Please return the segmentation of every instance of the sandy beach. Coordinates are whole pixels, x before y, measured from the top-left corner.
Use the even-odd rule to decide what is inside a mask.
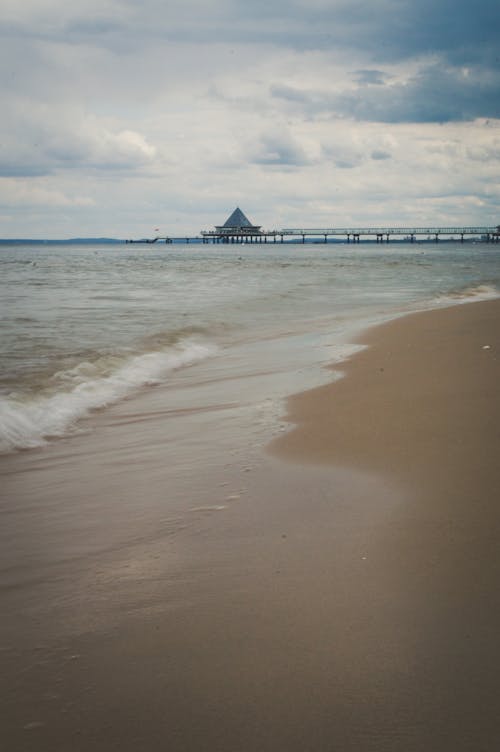
[[[220,452],[205,439],[223,407],[192,416],[204,428],[192,442],[191,462],[182,464],[167,430],[162,393],[120,405],[95,420],[99,430],[36,450],[2,458],[1,559],[2,747],[11,752],[98,752],[152,750],[179,752],[451,752],[496,750],[500,731],[498,679],[500,614],[499,577],[500,301],[488,301],[410,315],[369,331],[359,341],[369,346],[342,367],[346,377],[289,399],[286,422],[294,425],[264,449],[256,443],[231,453],[231,428]]]

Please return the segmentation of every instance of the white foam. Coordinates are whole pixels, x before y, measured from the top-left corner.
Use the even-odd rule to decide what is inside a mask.
[[[216,351],[214,346],[187,339],[164,351],[152,352],[132,357],[104,376],[96,376],[96,369],[90,364],[84,364],[63,374],[56,374],[58,384],[66,382],[66,388],[49,395],[41,395],[28,401],[9,398],[0,398],[0,452],[4,453],[21,448],[31,448],[43,445],[49,438],[63,435],[73,428],[78,420],[86,416],[91,411],[119,401],[140,387],[160,383],[169,372],[211,356]]]
[[[464,303],[477,302],[477,301],[493,299],[500,297],[500,291],[495,286],[491,285],[483,284],[451,292],[438,296],[434,303],[435,305],[444,307]]]

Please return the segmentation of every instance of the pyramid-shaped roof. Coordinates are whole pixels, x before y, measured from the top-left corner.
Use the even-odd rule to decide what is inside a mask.
[[[240,209],[241,208],[236,208],[230,216],[226,221],[223,226],[225,228],[241,228],[245,227],[249,228],[254,226],[252,224],[245,215]]]

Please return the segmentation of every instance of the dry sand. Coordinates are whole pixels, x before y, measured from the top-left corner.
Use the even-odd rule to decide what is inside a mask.
[[[346,365],[346,378],[291,399],[290,418],[298,426],[272,444],[270,457],[238,457],[218,463],[213,450],[200,478],[194,461],[174,481],[161,431],[165,421],[159,413],[135,422],[133,443],[124,405],[119,409],[130,445],[119,445],[119,423],[90,437],[61,442],[42,452],[20,454],[3,463],[1,679],[3,714],[0,743],[9,752],[166,750],[174,752],[348,752],[496,750],[500,733],[498,551],[500,303],[496,301],[413,315],[372,331],[362,339],[371,346]]]

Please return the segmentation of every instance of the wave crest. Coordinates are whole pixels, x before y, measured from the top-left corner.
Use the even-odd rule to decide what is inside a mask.
[[[48,439],[64,435],[74,427],[77,421],[96,409],[115,403],[141,387],[160,383],[169,372],[207,358],[214,354],[216,348],[212,345],[186,339],[165,350],[136,355],[125,360],[114,358],[114,369],[108,358],[105,369],[102,364],[82,363],[70,370],[54,374],[53,381],[58,386],[55,392],[25,399],[9,397],[0,399],[0,454],[17,449],[38,447],[44,445]]]

